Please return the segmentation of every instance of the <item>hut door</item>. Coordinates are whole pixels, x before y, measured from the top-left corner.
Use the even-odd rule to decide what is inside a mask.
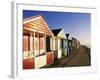
[[[46,51],[49,52],[50,50],[50,37],[46,37]]]
[[[64,47],[64,41],[65,40],[61,39],[61,49],[65,48]]]

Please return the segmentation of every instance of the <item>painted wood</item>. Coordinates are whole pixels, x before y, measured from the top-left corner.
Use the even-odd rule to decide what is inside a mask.
[[[29,36],[25,35],[23,35],[23,51],[29,51],[29,47],[30,49],[29,44]]]
[[[46,54],[47,58],[46,56],[47,61],[46,59],[47,63],[48,64],[52,64],[54,61],[54,56],[53,52],[49,52]]]
[[[30,21],[22,25],[25,27],[31,28],[37,30],[38,30],[45,33],[45,34],[50,36],[53,35],[51,31],[48,27],[46,23],[42,17],[40,16],[36,16],[39,17],[35,20]],[[35,18],[36,18],[36,17],[35,16]]]
[[[35,69],[37,69],[41,67],[46,65],[46,55],[42,55],[42,56],[35,57]]]
[[[57,60],[58,58],[58,50],[54,50],[54,60]]]
[[[34,69],[35,68],[34,65],[34,57],[31,58],[23,59],[23,69]]]
[[[57,36],[62,38],[67,39],[67,38],[63,29],[62,29]]]

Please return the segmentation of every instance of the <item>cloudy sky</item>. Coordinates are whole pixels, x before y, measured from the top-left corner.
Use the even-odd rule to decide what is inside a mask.
[[[39,11],[27,10],[23,10],[23,19],[33,16],[40,15],[42,15],[47,23],[50,29],[52,29],[63,28],[65,32],[65,33],[69,33],[70,35],[70,37],[68,38],[75,37],[79,40],[80,40],[81,44],[87,45],[91,45],[90,44],[91,39],[90,41],[91,35],[90,36],[91,32],[90,34],[91,30],[91,14],[89,13],[82,13],[68,12],[58,12],[44,11]]]

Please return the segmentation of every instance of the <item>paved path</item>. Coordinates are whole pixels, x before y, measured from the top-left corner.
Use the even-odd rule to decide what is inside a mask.
[[[86,66],[90,65],[90,62],[88,54],[86,49],[84,49],[86,48],[81,46],[77,51],[76,55],[73,57],[74,58],[69,61],[69,62],[64,65],[65,66]]]
[[[74,50],[72,54],[70,56],[66,56],[54,62],[54,64],[45,66],[42,68],[50,68],[63,67],[67,67],[80,66],[89,66],[90,64],[90,59],[88,54],[90,54],[90,52],[88,52],[86,47],[82,46],[80,46],[80,48],[76,50]]]

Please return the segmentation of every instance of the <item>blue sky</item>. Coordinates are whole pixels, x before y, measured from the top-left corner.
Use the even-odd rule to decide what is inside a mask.
[[[80,39],[81,44],[90,45],[90,39],[91,25],[91,14],[89,13],[82,13],[68,12],[58,12],[44,11],[39,11],[27,10],[23,10],[23,19],[33,16],[39,15],[43,15],[43,16],[49,27],[51,29],[63,28],[65,32],[65,33],[69,33],[70,34],[70,38],[72,37],[76,37],[79,41]]]

